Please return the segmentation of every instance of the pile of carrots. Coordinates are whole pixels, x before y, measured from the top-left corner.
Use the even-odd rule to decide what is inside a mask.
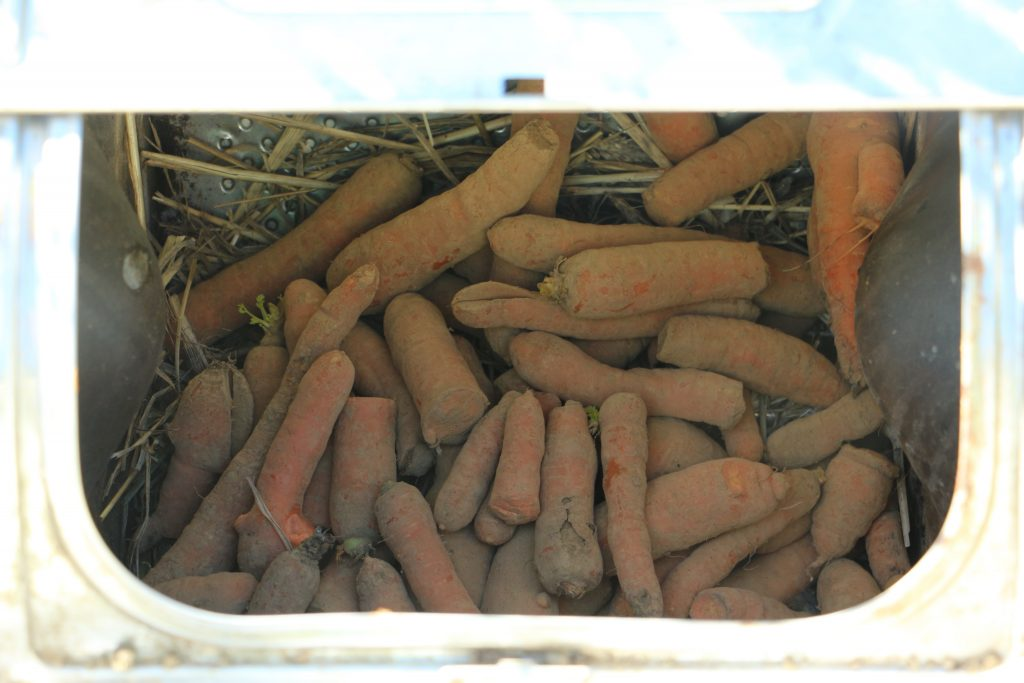
[[[892,491],[901,473],[889,458],[857,441],[879,431],[884,418],[865,383],[853,333],[857,271],[870,238],[903,181],[894,114],[764,114],[720,139],[712,115],[648,114],[647,131],[673,164],[642,196],[653,225],[588,225],[554,215],[577,116],[562,113],[513,117],[513,135],[477,170],[449,190],[421,201],[420,170],[393,152],[369,161],[289,236],[193,287],[175,331],[207,345],[252,320],[265,329],[262,342],[247,351],[241,369],[216,364],[195,377],[182,394],[169,434],[176,448],[156,507],[136,536],[141,546],[169,546],[143,578],[149,586],[196,607],[231,613],[382,610],[775,620],[833,611],[861,603],[897,581],[910,567]],[[720,198],[743,190],[808,155],[816,178],[808,230],[809,256],[680,226]],[[806,318],[827,314],[836,340],[837,362],[797,336],[765,323],[763,312]],[[755,408],[757,395],[784,398],[811,410],[765,437]]]

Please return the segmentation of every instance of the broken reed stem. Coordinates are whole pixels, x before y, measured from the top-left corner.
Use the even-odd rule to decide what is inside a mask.
[[[147,233],[148,220],[146,207],[144,181],[142,174],[142,166],[140,154],[141,149],[135,113],[125,113],[128,162],[134,202],[136,212],[140,226]]]
[[[259,232],[194,208],[167,197],[160,193],[156,193],[152,199],[157,203],[175,209],[195,218],[205,221],[213,225],[230,231],[262,244],[269,244],[277,238],[271,232],[270,237]]]
[[[337,188],[338,184],[320,180],[252,170],[236,169],[206,162],[197,161],[168,154],[147,151],[143,151],[142,156],[149,166],[171,170],[190,172],[217,176],[245,182],[258,182],[293,187],[302,187],[314,189],[326,189],[333,190]]]
[[[255,121],[276,125],[282,127],[292,127],[328,136],[374,146],[410,152],[420,149],[417,145],[373,136],[338,128],[332,128],[308,121],[301,121],[284,117],[271,116],[251,114],[247,116]]]
[[[416,125],[408,119],[400,114],[396,114],[397,119],[412,132],[422,147],[429,157],[454,187],[459,184],[458,179],[437,152],[432,143],[424,137]]]
[[[674,166],[634,119],[623,113],[612,113],[611,117],[623,130],[658,167],[665,169]]]

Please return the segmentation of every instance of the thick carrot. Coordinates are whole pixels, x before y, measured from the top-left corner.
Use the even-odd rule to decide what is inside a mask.
[[[558,302],[570,314],[585,318],[605,318],[639,314],[682,305],[714,300],[752,297],[770,284],[768,268],[757,245],[752,243],[700,240],[684,242],[670,242],[590,249],[561,260],[540,286],[541,293]]]
[[[387,562],[373,557],[364,557],[356,577],[356,589],[360,611],[367,612],[381,610],[396,612],[415,612],[416,610],[407,592],[401,576],[395,568]]]
[[[262,293],[270,301],[280,296],[288,283],[300,277],[316,281],[323,277],[334,255],[359,234],[398,215],[415,204],[421,193],[420,171],[410,161],[393,154],[384,154],[367,162],[308,218],[276,242],[223,270],[192,288],[186,305],[185,314],[199,342],[208,343],[247,323],[249,319],[237,309],[241,302],[251,306]]]
[[[498,282],[487,282],[470,286],[458,292],[452,300],[453,314],[465,325],[476,328],[509,327],[550,332],[561,336],[593,340],[617,340],[656,336],[666,321],[676,315],[691,313],[736,312],[750,319],[757,318],[757,309],[747,300],[731,300],[680,305],[640,314],[600,319],[581,318],[573,315],[556,303],[534,292]]]
[[[600,405],[601,458],[603,469],[603,486],[607,507],[607,543],[617,571],[620,586],[636,617],[661,617],[663,607],[660,586],[654,571],[651,540],[644,517],[644,502],[646,494],[646,459],[647,455],[646,410],[642,399],[634,394],[618,393],[612,395]]]
[[[578,113],[530,113],[514,113],[511,118],[511,130],[514,135],[530,122],[539,119],[549,123],[558,139],[558,145],[551,167],[532,193],[522,209],[522,213],[546,216],[555,216],[556,206],[570,154],[575,130],[579,117]],[[543,81],[535,79],[523,79],[518,82],[515,92],[520,93],[544,94]]]
[[[363,322],[358,322],[339,346],[350,358],[356,370],[354,390],[358,395],[393,399],[396,407],[396,443],[398,472],[404,476],[419,476],[426,473],[434,461],[433,451],[422,440],[420,414],[412,397],[392,359],[386,342],[382,336]]]
[[[832,113],[820,112],[813,115],[807,133],[807,153],[815,178],[812,200],[812,220],[808,225],[808,242],[812,267],[825,293],[840,367],[845,377],[855,384],[863,384],[863,370],[857,347],[854,324],[858,272],[867,252],[869,229],[858,226],[853,206],[858,187],[858,159],[861,151],[867,144],[882,141],[896,148],[898,136],[897,116],[890,112],[852,113]]]
[[[420,413],[422,434],[428,445],[437,445],[446,439],[460,435],[471,427],[482,415],[488,404],[487,396],[480,389],[472,373],[456,347],[454,340],[437,308],[422,296],[414,293],[406,293],[395,297],[387,307],[384,317],[384,333],[393,359]]]
[[[488,504],[492,512],[508,524],[519,525],[534,521],[540,513],[540,494],[541,464],[545,450],[545,419],[540,404],[531,390],[520,395],[513,400],[506,416],[502,445],[495,473]]]
[[[303,497],[302,508],[302,514],[315,527],[330,528],[331,473],[333,465],[333,446],[332,439],[329,439],[323,453],[319,459]]]
[[[327,287],[332,288],[361,264],[377,263],[383,280],[370,310],[380,310],[397,294],[416,290],[434,279],[440,272],[484,247],[486,243],[486,231],[497,219],[520,210],[551,167],[558,145],[557,136],[549,124],[537,120],[527,125],[497,150],[472,174],[451,190],[432,198],[356,239],[338,254],[327,272]]]
[[[201,575],[228,570],[234,566],[237,554],[237,535],[233,526],[236,519],[253,505],[253,496],[248,482],[259,474],[265,455],[283,421],[301,380],[314,360],[327,351],[337,348],[372,297],[377,284],[377,271],[372,265],[356,272],[326,298],[320,309],[311,319],[301,337],[277,392],[242,448],[233,458],[178,540],[148,573],[144,579],[150,585],[182,576]]]
[[[857,193],[853,200],[852,209],[859,226],[873,232],[877,229],[904,182],[904,165],[902,156],[897,148],[888,140],[869,143],[862,147],[858,155],[858,170]]]
[[[439,491],[433,509],[438,528],[443,531],[456,531],[470,525],[488,494],[501,451],[506,418],[509,408],[519,395],[518,392],[508,392],[474,426]]]
[[[731,428],[722,430],[722,436],[727,454],[731,457],[737,457],[755,461],[760,461],[764,455],[765,445],[753,407],[751,392],[745,388],[744,393],[745,411],[740,421]]]
[[[757,549],[757,554],[769,554],[789,545],[809,534],[811,526],[812,518],[810,512],[790,522],[784,529],[761,544]]]
[[[450,556],[457,575],[475,604],[480,607],[488,574],[495,550],[494,546],[485,543],[476,537],[473,529],[468,526],[458,531],[442,533],[441,538]]]
[[[482,598],[480,612],[489,614],[556,615],[558,606],[557,599],[545,591],[533,560],[533,549],[535,545],[533,524],[518,525],[511,539],[497,549],[493,558]]]
[[[874,520],[865,537],[865,542],[867,557],[872,576],[884,591],[909,571],[910,563],[905,545],[899,513],[893,510],[882,513]]]
[[[769,328],[745,321],[707,316],[679,316],[667,321],[657,340],[657,359],[681,367],[713,371],[737,379],[753,390],[763,394],[785,397],[803,405],[826,406],[835,402],[847,392],[848,388],[836,368],[821,354],[806,342]]]
[[[688,614],[691,619],[725,619],[747,621],[752,620],[775,620],[810,616],[809,613],[792,610],[782,602],[749,589],[726,587],[718,587],[703,590],[695,597]]]
[[[493,513],[489,504],[489,494],[475,515],[473,522],[474,533],[479,540],[486,544],[493,546],[502,546],[512,538],[517,526],[506,523]]]
[[[761,254],[768,266],[770,285],[754,296],[754,302],[762,309],[799,317],[815,317],[827,310],[823,291],[814,277],[807,257],[798,253],[766,245],[760,245]]]
[[[866,436],[880,427],[883,421],[882,413],[870,390],[865,389],[859,393],[854,392],[848,393],[827,407],[809,416],[793,420],[772,433],[767,440],[767,460],[777,467],[804,467],[817,463],[838,451],[843,443]]]
[[[602,364],[620,369],[624,369],[643,353],[652,340],[648,338],[634,338],[630,339],[606,340],[591,340],[571,339],[572,343],[589,356]]]
[[[606,366],[591,358],[568,341],[544,332],[525,332],[514,337],[509,346],[514,368],[527,383],[543,391],[549,391],[565,399],[577,400],[586,405],[599,405],[612,394],[620,392],[636,393],[643,398],[649,414],[705,422],[724,428],[734,425],[744,413],[742,386],[739,382],[714,373],[687,369],[644,369],[621,370]]]
[[[400,564],[414,595],[424,610],[435,612],[463,612],[474,613],[479,611],[455,572],[452,562],[438,533],[428,504],[416,488],[403,482],[390,482],[382,487],[375,504],[378,525],[384,540]]]
[[[639,224],[598,225],[557,218],[532,215],[519,215],[500,219],[488,230],[487,238],[496,255],[514,265],[527,270],[547,273],[554,269],[560,259],[574,255],[587,249],[678,241],[723,239],[700,230],[655,227]]]
[[[355,557],[364,557],[381,538],[374,511],[374,504],[381,486],[396,479],[395,432],[396,409],[394,401],[385,398],[355,397],[348,400],[337,419],[334,432],[333,468],[331,478],[330,516],[333,533],[343,545],[345,553]]]
[[[784,603],[788,602],[811,584],[817,572],[811,568],[817,554],[810,536],[806,533],[802,538],[772,553],[756,555],[750,562],[738,566],[730,575],[720,582],[719,586],[746,589]]]
[[[820,612],[824,614],[835,612],[860,604],[879,594],[881,590],[870,573],[854,561],[846,558],[837,558],[831,560],[822,567],[817,581],[817,596]]]
[[[714,116],[708,113],[698,112],[647,112],[642,114],[642,120],[653,141],[671,162],[677,163],[701,149],[717,141],[719,136]]]
[[[691,155],[660,176],[643,194],[643,202],[648,215],[657,223],[663,225],[677,225],[709,206],[716,200],[752,186],[760,180],[781,170],[804,155],[809,115],[796,113],[769,113],[756,118],[739,129]]]
[[[496,390],[494,386],[483,367],[475,347],[468,339],[459,335],[453,335],[456,346],[460,354],[463,358],[481,390],[490,402],[495,401],[498,397]]]
[[[333,537],[318,530],[294,549],[278,554],[267,568],[254,591],[248,607],[248,614],[279,614],[302,613],[306,611],[318,591],[320,579],[319,560],[333,545]]]
[[[284,311],[283,333],[286,347],[290,352],[294,349],[299,337],[309,320],[319,307],[326,296],[326,292],[315,282],[305,279],[297,279],[288,284],[285,288],[282,300]]]
[[[678,471],[698,463],[727,457],[725,450],[701,429],[683,420],[669,417],[649,417],[647,421],[648,439],[648,454],[646,476],[649,481],[668,473]]]
[[[548,593],[575,599],[596,588],[603,578],[602,559],[593,524],[594,488],[597,471],[597,454],[588,426],[588,417],[581,404],[570,400],[565,406],[553,409],[547,419],[545,452],[541,473],[541,510],[535,524],[534,562],[542,584]]]
[[[790,484],[787,494],[776,510],[760,520],[745,526],[721,534],[695,548],[662,582],[662,586],[666,616],[687,617],[694,598],[702,590],[716,586],[729,575],[740,562],[752,555],[763,542],[783,529],[788,523],[810,511],[819,500],[820,492],[819,472],[807,470],[789,470],[781,475]]]
[[[612,579],[604,577],[595,588],[575,599],[567,595],[558,596],[558,614],[566,616],[596,616],[607,606],[615,593],[615,585]]]
[[[317,464],[325,450],[336,420],[348,398],[354,376],[354,367],[342,351],[329,351],[316,360],[304,377],[279,431],[268,449],[256,486],[262,498],[262,506],[258,500],[249,511],[239,516],[234,525],[238,535],[238,567],[259,578],[276,555],[286,550],[276,529],[267,518],[268,513],[290,543],[297,545],[313,534],[315,527],[302,513],[303,498]]]
[[[140,548],[147,549],[162,538],[177,538],[181,533],[236,451],[248,436],[253,424],[253,400],[243,375],[228,363],[215,363],[191,379],[180,396],[176,412],[168,428],[168,435],[175,448],[161,486],[156,507],[147,519],[137,541]]]
[[[825,471],[825,482],[821,502],[813,512],[811,533],[819,555],[817,562],[819,566],[831,559],[845,555],[852,549],[857,541],[867,533],[872,523],[884,509],[895,479],[899,474],[898,468],[887,458],[876,452],[845,445],[829,463]]]
[[[344,555],[330,559],[326,567],[322,570],[318,588],[307,609],[308,612],[359,612],[358,597],[356,591],[356,579],[361,561]]]
[[[204,576],[183,577],[155,585],[154,589],[174,599],[197,608],[229,614],[243,614],[257,585],[257,579],[249,574],[241,572],[220,572]]]

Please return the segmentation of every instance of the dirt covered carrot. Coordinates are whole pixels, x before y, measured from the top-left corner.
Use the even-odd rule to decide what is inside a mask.
[[[177,538],[181,533],[234,454],[248,436],[253,424],[253,399],[244,376],[228,363],[215,363],[192,378],[182,393],[174,416],[168,428],[168,435],[174,450],[161,486],[156,507],[147,519],[138,539],[139,547],[146,550],[162,538]]]
[[[888,459],[877,452],[845,445],[829,463],[825,471],[825,481],[821,502],[813,512],[811,532],[819,556],[817,562],[819,566],[831,559],[845,555],[852,549],[856,542],[867,533],[872,523],[884,509],[899,469]]]
[[[534,121],[527,125],[500,147],[471,175],[454,188],[430,199],[359,237],[338,253],[327,272],[327,284],[330,289],[359,266],[368,263],[378,264],[383,280],[370,310],[379,310],[397,294],[416,290],[431,281],[442,271],[485,246],[487,229],[498,219],[520,210],[552,166],[559,140],[549,123]]]
[[[683,420],[669,417],[649,417],[647,421],[648,440],[647,479],[651,480],[666,474],[684,469],[698,463],[723,458],[727,455],[724,449],[705,432],[698,427]]]
[[[416,488],[403,482],[390,482],[382,487],[375,504],[377,519],[382,536],[400,564],[413,593],[424,610],[435,612],[464,612],[473,613],[479,611],[455,572],[453,564],[438,533],[428,504]]]
[[[553,409],[547,419],[545,452],[541,472],[541,510],[535,524],[534,562],[542,584],[548,593],[575,599],[596,588],[603,578],[602,558],[593,525],[594,489],[598,462],[595,446],[589,430],[588,417],[582,405],[570,400],[564,406]]]
[[[487,239],[496,255],[520,268],[547,273],[554,269],[560,259],[574,255],[587,249],[678,241],[723,239],[700,230],[656,227],[638,223],[607,225],[592,224],[551,217],[524,214],[500,219],[488,230]]]
[[[865,537],[865,545],[868,562],[871,573],[882,590],[886,589],[898,580],[910,570],[910,564],[905,544],[899,514],[896,510],[881,513],[871,525]]]
[[[396,443],[398,470],[401,475],[419,476],[426,473],[434,461],[433,450],[427,447],[422,438],[419,412],[413,399],[393,361],[386,342],[382,336],[364,322],[358,322],[339,346],[350,358],[356,370],[354,389],[359,395],[393,399],[396,409]]]
[[[730,575],[720,582],[718,586],[750,590],[762,595],[784,603],[788,602],[810,585],[817,573],[811,567],[817,556],[811,537],[805,534],[802,538],[772,553],[756,555],[750,562],[740,564]]]
[[[616,568],[620,586],[626,599],[636,616],[647,617],[660,617],[663,609],[661,591],[653,565],[652,546],[644,515],[644,503],[646,494],[647,416],[643,400],[635,394],[619,393],[612,395],[600,405],[601,458],[603,469],[603,486],[607,508],[607,543]]]
[[[518,525],[534,521],[540,512],[541,465],[545,450],[545,418],[539,402],[531,390],[520,395],[513,400],[506,415],[502,445],[493,481],[488,505],[493,513],[508,524]]]
[[[797,113],[769,113],[755,118],[736,131],[694,153],[663,174],[643,194],[644,207],[651,218],[660,225],[677,225],[706,208],[716,200],[749,187],[764,178],[781,170],[804,155],[809,115]]]
[[[825,408],[809,416],[793,420],[773,432],[767,439],[767,460],[777,467],[805,467],[816,463],[837,452],[844,442],[850,441],[866,436],[880,427],[883,421],[881,411],[871,392],[866,389],[858,393],[852,391]]]
[[[494,554],[495,548],[477,538],[473,529],[468,526],[458,531],[442,533],[441,538],[450,556],[457,575],[475,604],[479,607],[481,603],[487,577]]]
[[[717,141],[719,136],[713,114],[701,112],[646,112],[641,115],[645,126],[655,144],[663,151],[670,162],[677,163],[701,149]]]
[[[318,591],[320,579],[319,560],[333,546],[333,537],[318,530],[297,547],[289,551],[278,554],[267,568],[254,591],[248,607],[248,614],[284,614],[305,612]]]
[[[258,475],[265,456],[279,429],[306,371],[321,354],[337,348],[371,299],[376,288],[378,275],[375,267],[369,266],[357,271],[329,295],[307,325],[293,354],[277,392],[240,451],[235,455],[178,540],[163,556],[143,579],[150,585],[181,576],[200,575],[229,570],[234,566],[237,555],[237,535],[234,529],[234,521],[253,505],[250,483]]]
[[[422,434],[428,445],[436,445],[447,439],[461,434],[469,429],[482,415],[488,404],[488,400],[456,347],[454,340],[437,308],[422,296],[411,292],[395,297],[387,307],[384,317],[384,335],[395,363],[420,412]]]
[[[518,525],[511,539],[497,549],[493,558],[481,602],[481,612],[488,614],[508,614],[557,615],[557,599],[545,591],[540,581],[533,559],[533,549],[535,545],[533,524]]]
[[[809,534],[811,526],[811,514],[809,513],[790,522],[784,529],[761,544],[757,549],[757,554],[769,554],[789,545]]]
[[[500,455],[507,414],[510,406],[519,396],[518,392],[508,392],[474,426],[454,462],[437,496],[433,509],[438,528],[444,531],[456,531],[470,525],[488,494]]]
[[[363,557],[356,578],[356,589],[360,611],[367,612],[381,610],[396,612],[412,612],[416,611],[398,571],[387,562],[373,557]]]
[[[308,218],[276,242],[223,270],[192,288],[186,305],[185,314],[199,342],[208,343],[247,323],[248,317],[237,309],[240,303],[252,306],[258,295],[265,295],[268,300],[275,300],[292,280],[303,278],[316,281],[322,278],[335,254],[361,233],[398,215],[415,204],[421,193],[420,171],[409,161],[394,154],[384,154],[367,162]]]
[[[832,404],[847,392],[848,388],[836,368],[821,354],[806,342],[769,328],[746,321],[707,316],[679,316],[667,321],[657,339],[657,359],[681,367],[713,371],[737,379],[755,391],[772,396],[783,396],[803,405],[824,406]]]
[[[620,586],[616,586],[611,599],[601,612],[605,616],[631,617],[635,615]],[[687,555],[688,551],[681,552],[659,558],[654,561],[655,573],[660,583]]]
[[[560,261],[539,288],[544,295],[559,303],[570,314],[584,318],[607,318],[646,313],[676,306],[732,298],[750,298],[769,285],[768,268],[757,245],[753,243],[699,240],[598,248],[586,250]]]
[[[768,266],[770,285],[753,296],[754,301],[761,309],[777,312],[785,315],[801,317],[816,317],[826,310],[824,294],[813,275],[808,258],[802,254],[766,245],[760,245],[761,254]]]
[[[155,585],[154,589],[176,600],[200,609],[230,614],[243,614],[257,585],[257,579],[251,575],[243,572],[219,572],[204,576],[183,577]]]
[[[754,410],[751,392],[745,388],[744,393],[745,411],[740,421],[731,428],[722,430],[722,436],[726,451],[730,457],[737,457],[760,462],[764,453],[765,446]]]
[[[374,504],[381,486],[396,479],[395,432],[396,409],[394,401],[385,398],[353,397],[346,402],[335,424],[330,511],[331,527],[347,555],[363,558],[381,538],[374,511]]]
[[[318,358],[304,377],[279,431],[268,449],[256,486],[262,500],[256,501],[251,509],[236,520],[235,528],[238,533],[238,567],[259,578],[276,555],[287,549],[278,533],[283,533],[291,545],[297,545],[313,534],[315,527],[302,513],[303,498],[317,464],[320,460],[339,414],[348,399],[354,376],[354,367],[342,351],[328,351]]]
[[[479,540],[491,546],[502,546],[510,540],[518,526],[506,523],[492,512],[489,503],[490,493],[474,516],[473,525],[474,533]]]
[[[527,383],[543,391],[549,391],[565,399],[577,400],[586,405],[599,405],[612,394],[620,392],[636,393],[642,397],[650,415],[667,416],[709,423],[724,428],[734,425],[741,417],[744,409],[741,383],[714,373],[687,369],[641,369],[621,370],[604,365],[588,356],[570,342],[545,332],[525,332],[514,337],[509,346],[514,368]]]
[[[331,558],[321,572],[318,587],[307,609],[310,613],[333,612],[355,612],[360,611],[356,589],[356,579],[361,561],[348,556],[340,554]]]
[[[288,284],[285,288],[282,300],[282,304],[285,312],[283,326],[283,333],[286,347],[289,351],[293,350],[303,329],[322,302],[327,293],[315,282],[305,279],[297,279]]]
[[[870,573],[854,561],[846,558],[838,558],[830,561],[821,568],[817,584],[817,597],[820,611],[823,615],[852,607],[868,600],[882,592]]]
[[[780,601],[748,589],[729,587],[718,587],[702,590],[695,598],[687,615],[692,619],[769,620],[793,618],[810,616],[810,614],[793,610]]]

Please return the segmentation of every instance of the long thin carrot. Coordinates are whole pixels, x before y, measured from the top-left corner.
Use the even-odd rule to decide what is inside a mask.
[[[143,579],[150,585],[181,576],[200,575],[229,570],[234,566],[237,550],[237,535],[233,526],[235,520],[252,506],[253,498],[249,482],[258,475],[266,453],[284,419],[302,378],[315,359],[327,351],[337,348],[373,296],[378,280],[376,268],[372,265],[355,272],[325,299],[320,309],[311,319],[299,340],[277,392],[241,450],[236,454],[177,541]]]
[[[534,521],[540,512],[541,461],[544,457],[545,441],[545,418],[539,402],[531,390],[515,398],[509,407],[506,417],[501,451],[495,473],[488,504],[493,513],[508,524],[519,525]]]

